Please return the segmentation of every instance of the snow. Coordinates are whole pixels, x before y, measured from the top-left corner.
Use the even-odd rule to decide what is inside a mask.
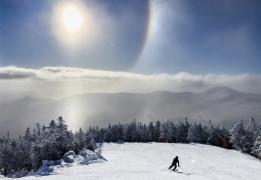
[[[83,150],[82,150],[77,154],[79,155],[83,157],[85,157],[83,158],[87,161],[85,162],[96,160],[98,159],[97,154],[89,150],[85,149]]]
[[[76,156],[75,152],[73,151],[68,151],[68,152],[64,154],[63,158],[64,162],[69,163],[73,163]]]
[[[161,179],[168,180],[232,180],[243,180],[247,179],[256,180],[260,179],[261,175],[261,161],[250,156],[246,155],[234,150],[228,150],[212,146],[196,144],[176,144],[154,143],[126,143],[122,144],[105,144],[103,148],[103,156],[109,161],[100,161],[86,165],[82,165],[75,163],[71,166],[58,167],[54,168],[53,175],[45,176],[29,176],[20,179],[23,180],[54,180],[58,179],[69,180],[73,179],[82,180],[111,180],[109,179],[118,180],[140,180],[157,180]],[[176,155],[179,156],[181,168],[179,168],[179,171],[184,173],[175,173],[167,169]]]

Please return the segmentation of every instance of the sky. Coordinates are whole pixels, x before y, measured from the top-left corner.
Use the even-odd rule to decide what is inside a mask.
[[[84,40],[76,43],[79,43],[77,47],[64,44],[60,40],[56,33],[61,34],[63,27],[53,23],[57,9],[61,5],[63,1],[52,0],[39,1],[31,0],[0,0],[0,33],[1,39],[0,58],[1,56],[0,65],[5,66],[11,65],[25,67],[33,67],[37,68],[45,66],[68,66],[114,70],[127,70],[137,57],[142,47],[145,36],[148,16],[148,2],[136,0],[126,1],[113,0],[111,1],[101,0],[71,1],[64,1],[67,2],[78,4],[85,7],[84,11],[87,11],[86,21],[89,21],[84,28],[88,29],[85,36],[83,36]]]
[[[198,91],[217,86],[226,86],[245,92],[260,93],[261,89],[261,50],[261,20],[261,1],[257,0],[197,0],[106,0],[0,0],[0,76],[1,98],[21,94],[26,95],[62,97],[80,93],[92,92],[147,91],[159,90],[178,91]]]
[[[126,71],[133,71],[141,73],[169,73],[186,72],[202,74],[210,73],[223,74],[233,74],[242,73],[259,74],[261,70],[260,52],[261,44],[260,34],[261,30],[261,2],[257,0],[246,1],[242,0],[201,0],[197,1],[191,0],[153,0],[149,1],[143,0],[128,0],[124,1],[116,0],[91,0],[81,1],[81,6],[85,6],[90,15],[91,23],[87,23],[86,27],[100,33],[96,34],[90,30],[77,47],[69,47],[59,40],[54,29],[64,28],[53,24],[55,9],[62,2],[55,0],[38,1],[34,0],[0,0],[0,66],[13,66],[33,68],[40,68],[44,66],[69,66],[94,69]],[[72,2],[78,4],[77,0]]]

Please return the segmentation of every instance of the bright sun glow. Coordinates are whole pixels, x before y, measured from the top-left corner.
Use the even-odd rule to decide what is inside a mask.
[[[92,6],[85,1],[77,0],[74,1],[70,0],[61,0],[54,3],[53,14],[51,21],[52,29],[55,36],[60,43],[61,43],[62,47],[68,48],[68,53],[77,50],[81,49],[84,47],[91,46],[97,42],[102,36],[101,32],[102,28],[102,23],[98,20],[102,18],[97,18],[97,16],[101,16],[101,12],[98,13],[97,9]]]
[[[62,44],[67,46],[71,48],[74,47],[80,46],[81,43],[91,31],[92,23],[92,17],[90,11],[87,10],[86,6],[79,1],[59,1],[54,7],[54,15],[52,19],[53,25],[53,29],[54,33],[58,39]]]
[[[67,32],[72,33],[76,33],[81,30],[81,27],[82,29],[84,18],[83,20],[83,15],[80,10],[80,9],[73,5],[69,4],[64,7],[63,7],[61,16],[61,20],[64,27]]]

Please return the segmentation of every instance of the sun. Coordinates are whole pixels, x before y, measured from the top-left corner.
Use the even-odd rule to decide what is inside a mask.
[[[80,9],[76,6],[73,4],[68,4],[64,6],[61,11],[61,20],[64,30],[68,32],[69,33],[76,33],[80,31],[83,26],[84,22],[84,18],[82,13]]]
[[[96,9],[91,6],[91,5],[84,1],[78,0],[73,1],[71,0],[60,0],[53,4],[53,11],[52,15],[50,19],[51,25],[51,29],[56,38],[62,47],[66,47],[70,52],[76,50],[82,49],[83,47],[90,46],[97,42],[101,36],[102,28],[101,24],[97,19],[97,14]]]
[[[92,17],[90,13],[85,6],[81,1],[69,1],[65,0],[67,1],[60,1],[54,5],[53,13],[53,17],[52,18],[51,17],[52,27],[54,34],[62,44],[67,46],[69,47],[76,46],[80,45],[83,40],[89,34],[90,34],[92,25],[91,21]]]

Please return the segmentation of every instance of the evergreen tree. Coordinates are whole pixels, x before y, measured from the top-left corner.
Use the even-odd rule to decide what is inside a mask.
[[[160,121],[156,121],[155,128],[155,135],[154,133],[155,137],[155,142],[159,142],[160,140],[160,136],[161,122]]]
[[[230,136],[230,141],[234,148],[238,150],[243,150],[244,144],[243,145],[244,141],[244,137],[246,136],[246,131],[243,124],[243,123],[242,119],[240,122],[236,123],[230,131],[231,137]]]
[[[202,140],[201,137],[198,126],[196,123],[193,123],[190,127],[188,131],[187,139],[189,143],[190,142],[201,143]]]
[[[249,143],[253,144],[257,137],[261,135],[261,130],[260,128],[254,119],[254,118],[251,117],[249,123],[249,124],[246,130],[247,134],[250,136],[250,140],[251,142]]]
[[[188,131],[190,127],[190,126],[187,120],[186,120],[185,124],[182,122],[181,121],[177,127],[176,134],[176,141],[179,142],[184,143],[188,142],[187,135],[188,135]]]
[[[155,128],[153,122],[149,122],[148,131],[148,141],[150,141],[150,142],[156,139],[155,134]]]
[[[160,141],[165,142],[169,142],[170,137],[169,139],[168,125],[167,123],[163,123],[161,124],[160,135]]]
[[[77,152],[83,149],[86,145],[85,133],[84,133],[82,129],[80,128],[78,132],[75,133],[74,143],[76,151]]]
[[[251,154],[252,154],[256,157],[261,159],[261,136],[258,136],[252,148]]]
[[[253,147],[256,140],[259,135],[261,135],[260,133],[260,129],[255,120],[251,116],[248,127],[246,128],[245,135],[241,138],[242,150],[242,151],[247,153],[251,153]]]
[[[207,144],[211,144],[212,145],[221,147],[225,147],[227,146],[226,143],[227,143],[224,136],[227,136],[223,133],[226,133],[225,129],[222,129],[222,130],[218,128],[215,128],[212,124],[211,127],[208,138],[207,139]]]

